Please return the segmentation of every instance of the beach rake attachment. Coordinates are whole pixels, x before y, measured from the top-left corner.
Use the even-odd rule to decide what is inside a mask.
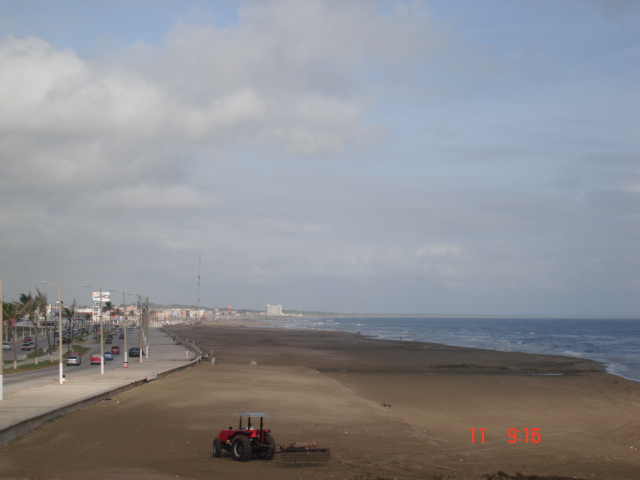
[[[303,463],[311,463],[324,462],[330,460],[330,448],[317,448],[316,443],[297,443],[280,446],[280,451],[274,452],[281,456],[282,461],[292,464]]]

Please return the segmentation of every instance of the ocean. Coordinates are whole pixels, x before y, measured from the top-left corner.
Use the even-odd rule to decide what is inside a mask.
[[[447,345],[519,352],[587,358],[604,364],[608,372],[640,383],[640,319],[550,318],[527,318],[447,317],[313,317],[285,316],[269,320],[271,326],[277,328],[338,330],[386,339],[439,343]]]

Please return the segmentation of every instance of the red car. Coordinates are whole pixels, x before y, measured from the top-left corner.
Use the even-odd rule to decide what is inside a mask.
[[[93,353],[91,356],[91,362],[90,360],[91,365],[98,364],[99,366],[102,362],[102,359],[100,354],[98,353]]]
[[[112,354],[120,354],[120,347],[115,345],[111,347],[111,350]]]

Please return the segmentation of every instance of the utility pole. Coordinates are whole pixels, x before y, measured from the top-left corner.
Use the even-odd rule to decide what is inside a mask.
[[[4,367],[3,350],[0,350],[0,401],[3,400],[3,373]],[[0,340],[3,339],[3,310],[2,289],[2,280],[0,277]]]
[[[101,286],[99,289],[99,312],[100,334],[100,344],[101,366],[101,375],[105,374],[104,373],[104,336],[103,315],[103,311],[102,313],[103,305],[102,301],[103,297],[103,291]],[[83,287],[92,289],[91,285],[84,285]],[[110,293],[113,290],[109,290]]]
[[[103,329],[102,298],[102,289],[100,286],[99,312],[100,316],[99,315],[100,327],[100,334],[101,354],[101,375],[105,374],[104,373],[104,338]]]
[[[58,290],[58,351],[57,349],[59,364],[59,384],[65,383],[63,371],[63,355],[62,351],[63,347],[62,340],[62,312],[61,289],[61,284],[55,285],[46,281],[41,281],[41,282],[57,288]],[[16,358],[15,353],[14,354],[14,358]]]
[[[200,280],[201,278],[200,274],[201,256],[201,252],[199,252],[198,255],[198,280],[197,301],[197,314],[198,318],[196,319],[196,323],[200,321],[199,317],[200,315]]]
[[[146,296],[146,304],[143,313],[142,320],[145,337],[145,359],[148,359],[149,349],[149,300]]]

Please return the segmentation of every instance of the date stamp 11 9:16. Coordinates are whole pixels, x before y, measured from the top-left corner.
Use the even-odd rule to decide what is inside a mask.
[[[541,439],[540,428],[524,428],[520,429],[510,428],[507,431],[508,443],[515,443],[521,442],[526,443],[540,443]],[[478,436],[479,443],[485,443],[485,428],[478,428]],[[471,443],[476,443],[476,428],[470,428],[471,434]]]

